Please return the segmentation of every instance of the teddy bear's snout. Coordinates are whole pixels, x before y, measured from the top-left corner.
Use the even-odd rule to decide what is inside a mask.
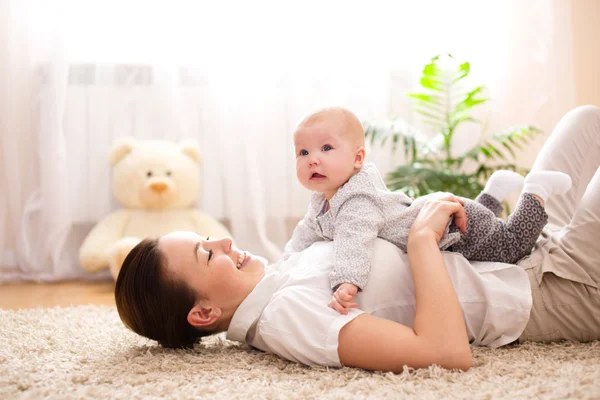
[[[168,185],[164,182],[152,182],[154,183],[150,184],[150,188],[154,191],[158,193],[161,193],[168,189]]]

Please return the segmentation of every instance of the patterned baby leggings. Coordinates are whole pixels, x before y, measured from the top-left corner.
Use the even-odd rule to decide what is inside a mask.
[[[461,239],[447,250],[461,253],[468,259],[474,261],[493,261],[513,264],[530,253],[548,220],[548,216],[544,209],[532,195],[527,193],[522,194],[513,213],[509,216],[505,222],[498,217],[503,210],[502,205],[492,196],[482,193],[474,200],[465,199],[464,208],[467,215],[467,231],[461,234]],[[449,232],[459,232],[457,227],[452,224]]]

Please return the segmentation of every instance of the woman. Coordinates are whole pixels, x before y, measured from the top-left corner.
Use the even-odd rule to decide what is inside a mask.
[[[328,243],[319,243],[286,261],[266,269],[263,260],[232,247],[230,239],[204,240],[191,233],[174,233],[156,240],[146,239],[129,254],[118,277],[115,292],[117,307],[124,323],[137,333],[156,340],[166,347],[190,346],[199,337],[226,330],[229,338],[301,363],[337,366],[342,365],[396,372],[402,371],[403,366],[424,367],[434,364],[447,368],[468,369],[471,365],[470,343],[495,347],[518,340],[553,341],[563,339],[586,341],[600,339],[600,269],[596,260],[600,259],[600,247],[593,241],[600,227],[600,109],[583,106],[571,112],[562,119],[538,157],[533,170],[559,170],[571,175],[574,188],[565,195],[549,199],[546,208],[551,221],[531,256],[521,261],[520,268],[506,264],[484,263],[475,268],[459,254],[440,253],[437,244],[451,214],[459,220],[465,217],[460,200],[450,195],[428,203],[422,210],[410,231],[407,257],[385,242],[378,242],[369,284],[356,298],[359,307],[342,316],[326,306],[331,297],[327,276],[331,266],[331,248]]]

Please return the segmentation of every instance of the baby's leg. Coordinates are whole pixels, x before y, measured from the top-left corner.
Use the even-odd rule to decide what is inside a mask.
[[[523,187],[524,179],[521,175],[515,172],[507,170],[499,170],[494,172],[488,180],[484,189],[476,198],[475,201],[483,205],[494,213],[498,218],[504,209],[501,202],[505,200],[509,194]]]
[[[467,214],[467,232],[462,235],[460,241],[453,245],[450,250],[463,254],[467,259],[475,261],[493,261],[509,263],[514,263],[529,254],[547,221],[547,215],[540,203],[533,195],[525,193],[521,196],[514,211],[505,222],[495,216],[493,212],[485,208],[480,204],[473,201],[465,202],[465,210]]]
[[[567,174],[556,171],[534,171],[527,175],[525,179],[525,184],[523,189],[523,193],[528,193],[537,196],[542,202],[543,207],[550,197],[554,195],[563,195],[568,192],[572,184],[571,178]]]
[[[453,246],[451,250],[460,252],[470,260],[487,261],[496,261],[510,263],[514,263],[529,254],[547,221],[548,217],[543,206],[535,196],[546,202],[550,196],[564,194],[570,189],[571,181],[568,175],[554,171],[541,171],[531,173],[526,177],[522,195],[519,200],[514,212],[510,215],[505,223],[497,218],[491,218],[489,214],[475,208],[471,209],[464,205],[467,212],[467,228],[466,237]]]
[[[482,191],[474,200],[493,212],[496,217],[500,216],[504,210],[504,206],[503,208],[502,203],[492,196]]]

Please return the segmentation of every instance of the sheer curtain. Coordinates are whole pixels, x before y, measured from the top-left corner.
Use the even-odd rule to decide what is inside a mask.
[[[414,120],[404,93],[415,88],[422,65],[433,55],[447,52],[472,63],[472,82],[486,84],[494,101],[488,107],[490,128],[532,122],[549,131],[562,113],[574,105],[572,63],[569,51],[570,30],[569,3],[558,0],[525,2],[483,1],[372,2],[304,1],[296,5],[265,2],[155,2],[0,0],[0,181],[1,185],[0,210],[0,281],[20,279],[48,280],[107,277],[107,272],[91,275],[82,271],[77,262],[77,249],[93,224],[119,205],[111,196],[108,152],[114,139],[128,135],[143,139],[197,139],[203,151],[202,192],[197,207],[229,224],[239,246],[275,261],[289,236],[291,226],[305,213],[309,193],[296,182],[291,133],[297,120],[316,108],[334,104],[348,106],[363,119],[381,119],[398,116]],[[375,147],[368,155],[385,171],[402,161]],[[467,129],[462,141],[475,140]]]

